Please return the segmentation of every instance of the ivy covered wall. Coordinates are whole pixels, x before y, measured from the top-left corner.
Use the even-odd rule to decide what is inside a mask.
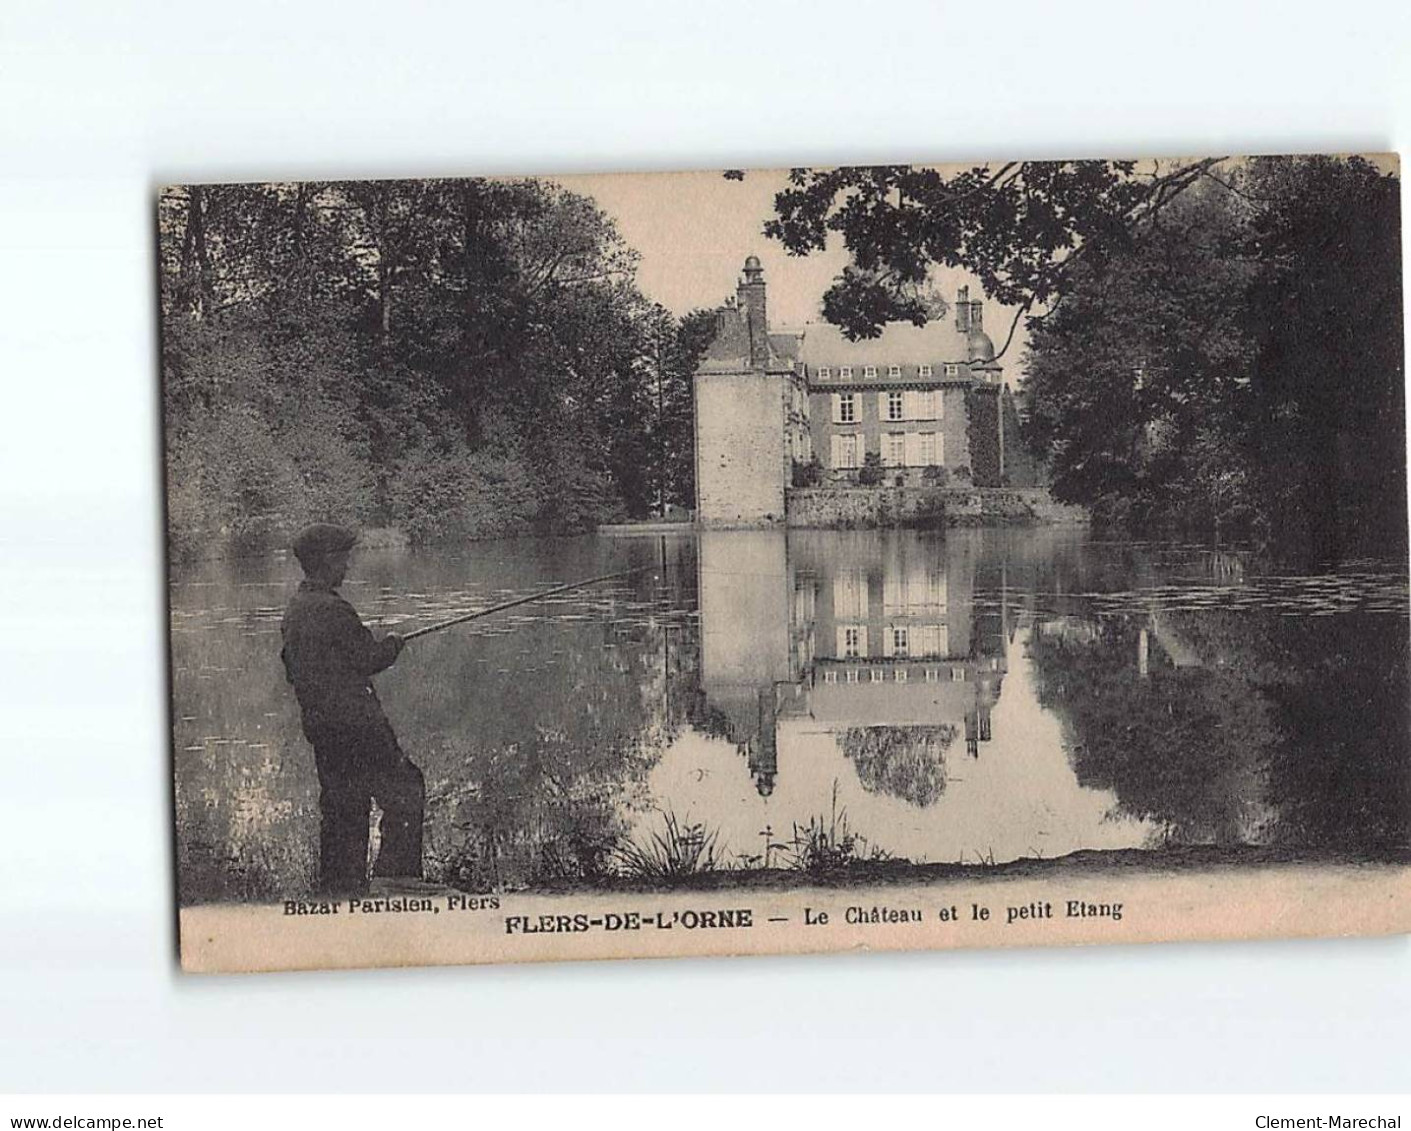
[[[999,445],[998,390],[991,386],[969,390],[966,395],[969,449],[974,486],[1001,486],[1000,449]]]

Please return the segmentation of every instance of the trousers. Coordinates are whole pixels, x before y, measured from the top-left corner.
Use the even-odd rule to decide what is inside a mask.
[[[326,894],[361,894],[366,891],[371,805],[374,797],[382,813],[380,850],[372,872],[377,876],[422,878],[425,781],[420,769],[403,753],[386,719],[359,726],[319,725],[305,729],[313,748],[320,785],[320,891]]]

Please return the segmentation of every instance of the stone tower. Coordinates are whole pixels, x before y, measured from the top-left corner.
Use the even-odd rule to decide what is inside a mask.
[[[791,415],[798,407],[797,339],[790,335],[770,335],[767,316],[766,287],[758,257],[747,257],[735,298],[716,311],[716,334],[704,354],[694,377],[697,522],[705,527],[746,527],[783,523],[785,515],[785,491],[792,454],[789,441]]]

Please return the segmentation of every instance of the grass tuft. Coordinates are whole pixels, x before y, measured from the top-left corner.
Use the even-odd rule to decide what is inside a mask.
[[[830,813],[811,817],[807,825],[794,824],[792,838],[789,844],[790,866],[796,870],[815,873],[839,870],[862,861],[879,861],[889,859],[889,854],[877,847],[868,845],[866,838],[850,830],[846,809],[838,807],[838,782],[834,779]]]
[[[614,852],[616,866],[621,873],[638,879],[669,880],[719,870],[724,867],[724,859],[717,849],[718,831],[709,830],[702,824],[678,819],[672,811],[665,811],[663,830],[650,832],[642,841],[626,839],[619,843]]]

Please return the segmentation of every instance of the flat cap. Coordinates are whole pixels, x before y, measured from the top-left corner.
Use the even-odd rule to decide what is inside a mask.
[[[301,565],[306,565],[332,553],[349,549],[358,541],[356,532],[346,527],[325,523],[314,523],[303,528],[293,539],[292,550]]]

